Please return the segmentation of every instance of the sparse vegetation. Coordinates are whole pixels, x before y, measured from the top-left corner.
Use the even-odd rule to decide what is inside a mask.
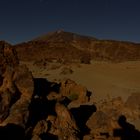
[[[77,93],[73,93],[69,94],[68,98],[72,101],[75,100],[77,100],[79,96]]]

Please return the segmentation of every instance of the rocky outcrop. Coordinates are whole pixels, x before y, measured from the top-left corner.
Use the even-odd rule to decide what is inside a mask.
[[[41,140],[40,135],[46,133],[47,133],[48,129],[48,125],[47,121],[43,120],[42,120],[38,122],[34,128],[32,134],[32,140]]]
[[[131,126],[131,124],[134,120],[139,119],[140,113],[137,109],[138,109],[138,102],[139,100],[138,95],[131,98],[131,95],[126,102],[126,103],[123,101],[121,97],[115,97],[117,98],[103,100],[101,103],[96,103],[90,102],[90,97],[91,93],[86,90],[87,89],[82,86],[77,84],[73,81],[69,79],[65,80],[60,83],[59,93],[53,92],[52,92],[46,97],[50,100],[54,100],[59,101],[63,104],[65,104],[70,111],[73,116],[80,131],[80,139],[89,140],[93,139],[98,140],[98,139],[111,140],[120,140],[123,136],[116,134],[116,133],[123,131],[127,131],[126,128],[119,123],[122,117],[121,116],[127,117],[127,121],[122,122],[126,125]],[[59,105],[59,103],[56,111],[57,114],[62,114],[59,116],[63,118],[61,123],[65,125],[63,125],[59,124],[58,117],[54,116],[50,116],[51,119],[50,119],[54,127],[51,131],[53,132],[55,131],[54,135],[59,135],[57,134],[61,132],[56,128],[57,125],[62,127],[62,128],[67,124],[69,123],[63,119],[65,118],[71,122],[68,118],[69,117],[62,117],[64,112],[64,116],[67,114],[63,109],[63,107],[58,109]],[[137,103],[133,103],[131,106],[127,103],[131,103],[134,101]],[[133,133],[137,132],[137,131],[134,126]],[[131,108],[133,105],[133,109]],[[59,111],[59,110],[63,110],[63,111]],[[67,131],[65,134],[68,133]]]
[[[2,60],[0,63],[0,71],[1,71],[0,75],[1,79],[0,90],[0,96],[1,100],[0,105],[0,124],[1,126],[5,126],[10,123],[20,125],[23,127],[24,127],[28,119],[29,112],[28,109],[33,94],[33,90],[34,88],[32,75],[29,71],[26,66],[20,66],[19,63],[15,50],[7,43],[3,42],[0,42],[0,59]]]
[[[86,89],[87,88],[83,86],[74,82],[73,80],[67,79],[66,79],[55,85],[56,87],[59,86],[59,91],[55,92],[54,91],[49,93],[47,96],[48,100],[55,100],[62,101],[62,103],[64,99],[66,99],[65,102],[66,103],[68,108],[70,109],[75,107],[79,107],[80,105],[89,103],[90,101],[90,97],[92,93]]]
[[[46,139],[47,138],[53,139],[54,137],[61,140],[79,140],[79,130],[75,121],[71,113],[70,112],[64,105],[57,102],[55,106],[55,108],[56,116],[52,115],[50,115],[44,120],[39,121],[34,128],[32,134],[32,140],[40,140],[42,139],[42,135],[45,135]]]
[[[69,105],[68,106],[69,109],[75,107],[80,106],[82,104],[86,103],[90,101],[90,95],[91,95],[90,93],[84,86],[80,85],[69,79],[62,81],[61,84],[60,91],[61,95],[66,97],[71,101]]]
[[[0,41],[0,61],[1,59],[0,64],[0,73],[1,77],[2,75],[5,70],[7,66],[7,65],[13,67],[17,65],[18,65],[19,61],[18,62],[17,54],[14,48],[10,47],[12,46],[6,42],[2,41]]]
[[[48,119],[47,119],[51,124],[52,128],[51,126],[50,133],[51,133],[58,136],[58,139],[65,140],[79,140],[78,136],[79,130],[77,126],[76,122],[73,117],[69,110],[63,105],[59,103],[57,103],[55,107],[56,115],[58,116],[54,117],[48,117]]]
[[[130,96],[125,104],[121,98],[122,97],[119,97],[104,101],[99,105],[98,106],[97,111],[92,115],[86,123],[90,130],[90,135],[84,138],[91,137],[98,140],[98,139],[113,140],[120,140],[123,136],[118,133],[125,133],[126,130],[131,131],[131,127],[130,129],[128,126],[133,126],[132,133],[131,135],[133,136],[136,131],[137,133],[137,131],[133,125],[131,124],[135,119],[139,119],[140,112],[139,110],[139,114],[136,114],[137,110],[135,109],[134,108],[132,111],[131,106],[125,106],[128,105],[128,101],[130,101],[130,97],[133,100]],[[120,119],[123,124],[127,125],[128,128],[126,128],[121,124],[120,123]],[[124,118],[125,118],[125,120],[121,119]],[[126,120],[127,117],[127,122]]]

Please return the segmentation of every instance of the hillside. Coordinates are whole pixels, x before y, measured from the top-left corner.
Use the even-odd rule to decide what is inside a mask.
[[[102,60],[117,61],[140,60],[140,44],[133,43],[129,42],[116,41],[110,40],[101,40],[91,37],[83,36],[73,33],[66,32],[62,31],[57,31],[55,32],[49,33],[46,35],[41,36],[30,41],[15,45],[14,47],[16,48],[18,55],[19,59],[23,61],[37,61],[42,60],[51,61],[53,60],[61,62],[79,62],[88,63],[88,61],[92,59],[95,60]]]

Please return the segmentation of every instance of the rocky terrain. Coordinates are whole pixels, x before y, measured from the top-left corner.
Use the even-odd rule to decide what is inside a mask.
[[[45,75],[41,76],[40,73],[36,76],[36,69],[30,69],[27,62],[34,62],[37,67],[43,66],[43,69],[47,68],[50,61],[55,61],[53,64],[57,62],[54,69],[58,69],[60,65],[68,63],[73,58],[71,63],[89,63],[89,58],[91,59],[115,61],[139,60],[140,52],[139,44],[123,42],[107,41],[103,41],[93,38],[76,35],[72,33],[68,33],[61,31],[57,32],[38,38],[33,41],[13,46],[3,41],[0,42],[0,117],[0,139],[7,140],[15,139],[16,140],[91,140],[140,140],[140,127],[135,125],[137,121],[140,122],[140,93],[138,92],[133,93],[124,101],[121,96],[99,100],[101,101],[94,100],[94,94],[82,85],[70,79],[66,79],[53,81],[49,81]],[[60,73],[60,76],[74,74],[76,72],[71,69],[70,65],[65,65]],[[84,46],[90,47],[85,50]],[[26,65],[20,63],[24,61]],[[69,51],[69,47],[71,47],[71,52]],[[46,61],[42,62],[41,59]],[[45,47],[47,43],[48,47]],[[66,54],[63,52],[69,52]],[[99,55],[95,55],[96,52]],[[51,66],[51,72],[52,70],[52,64]]]

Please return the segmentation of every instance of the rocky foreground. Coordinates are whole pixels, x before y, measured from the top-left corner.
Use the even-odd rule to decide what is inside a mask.
[[[104,100],[99,103],[94,102],[90,100],[92,93],[82,86],[69,79],[62,81],[58,83],[48,81],[42,78],[34,78],[31,73],[25,65],[20,65],[17,56],[16,51],[8,44],[2,41],[0,44],[0,139],[7,140],[75,140],[140,140],[140,131],[135,128],[132,121],[140,120],[140,94],[136,93],[132,94],[125,102],[120,97],[111,99]]]

